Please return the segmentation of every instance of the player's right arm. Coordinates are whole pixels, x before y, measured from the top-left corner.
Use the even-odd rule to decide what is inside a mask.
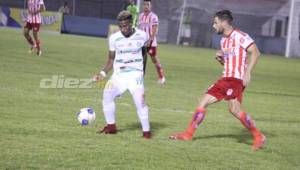
[[[93,80],[96,81],[100,81],[104,79],[109,71],[112,69],[115,57],[115,51],[109,51],[108,58],[105,65],[104,66],[98,74],[94,75]]]
[[[224,61],[225,63],[223,53],[221,50],[219,50],[216,52],[216,56],[215,59],[222,65],[224,65]]]

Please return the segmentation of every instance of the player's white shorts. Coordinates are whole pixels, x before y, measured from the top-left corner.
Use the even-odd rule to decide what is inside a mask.
[[[131,72],[126,72],[114,74],[111,77],[107,82],[105,86],[104,91],[114,91],[114,94],[118,96],[119,95],[123,94],[126,90],[129,90],[131,94],[132,93],[136,90],[138,89],[142,89],[143,92],[144,88],[144,79],[143,72],[141,71],[129,71]]]

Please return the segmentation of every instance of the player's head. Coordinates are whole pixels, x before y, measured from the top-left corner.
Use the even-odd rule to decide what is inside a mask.
[[[143,5],[143,11],[147,13],[151,11],[151,6],[152,8],[151,4],[151,0],[144,0]]]
[[[118,16],[117,18],[118,22],[118,25],[120,30],[125,37],[126,35],[126,37],[131,35],[132,33],[132,28],[133,18],[130,12],[128,11],[121,11]]]
[[[227,10],[221,10],[223,11],[219,11],[215,13],[213,20],[213,27],[215,30],[217,34],[223,34],[225,29],[232,25],[232,23],[233,19],[231,11]]]

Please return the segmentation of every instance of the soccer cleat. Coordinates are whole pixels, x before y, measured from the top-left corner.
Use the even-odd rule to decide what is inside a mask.
[[[107,124],[102,130],[97,132],[97,133],[112,134],[116,134],[117,132],[117,128],[115,124]]]
[[[257,150],[262,149],[266,140],[266,137],[262,134],[258,134],[260,135],[255,136],[253,142],[252,148],[253,150]]]
[[[146,131],[144,132],[143,133],[143,138],[147,139],[151,139],[152,136],[151,131]]]
[[[166,80],[165,77],[161,77],[163,78],[159,78],[158,83],[158,84],[162,85],[165,84]]]
[[[193,137],[192,135],[186,132],[181,132],[183,133],[178,133],[170,136],[169,139],[176,140],[191,141]]]
[[[42,51],[40,50],[38,50],[37,53],[38,56],[41,56],[42,55]]]

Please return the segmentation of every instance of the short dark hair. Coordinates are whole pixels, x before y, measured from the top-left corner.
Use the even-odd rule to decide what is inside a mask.
[[[151,0],[144,0],[144,2],[151,2]]]
[[[214,17],[218,17],[220,20],[224,21],[226,21],[224,20],[229,21],[227,22],[231,24],[233,20],[233,18],[232,14],[230,10],[223,10],[216,12],[214,16]]]
[[[117,19],[119,21],[129,20],[131,23],[133,20],[132,14],[128,11],[124,10],[125,11],[122,11],[118,14]]]

